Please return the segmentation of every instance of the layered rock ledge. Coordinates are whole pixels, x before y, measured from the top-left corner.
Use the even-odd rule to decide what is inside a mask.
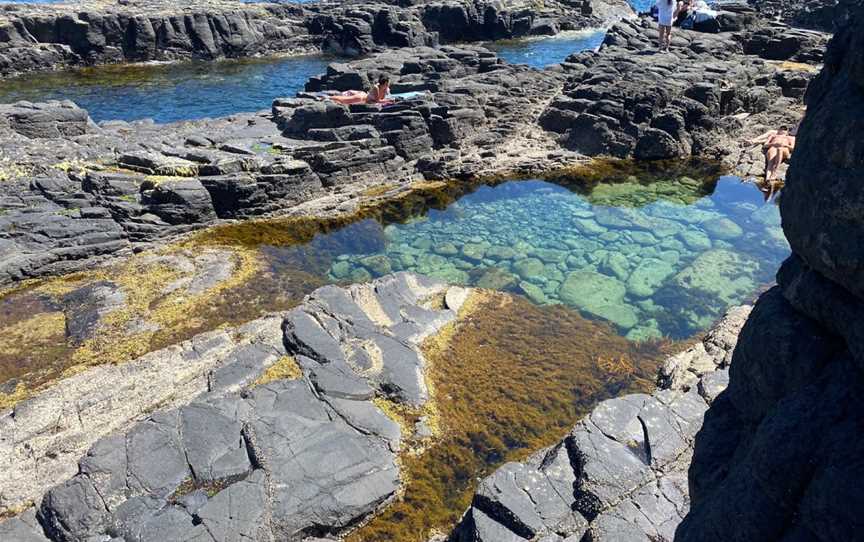
[[[793,124],[801,114],[797,108],[827,35],[801,32],[756,19],[752,10],[740,7],[724,16],[725,26],[720,33],[681,32],[676,35],[676,54],[652,54],[651,40],[656,32],[645,19],[614,25],[600,50],[573,56],[560,66],[541,70],[506,63],[478,45],[392,49],[355,62],[331,64],[326,73],[307,82],[308,92],[367,88],[378,73],[390,73],[394,92],[417,92],[414,98],[387,107],[358,105],[348,107],[321,100],[308,93],[276,100],[270,112],[164,125],[141,122],[107,122],[97,125],[73,103],[17,104],[0,107],[0,285],[27,278],[74,271],[99,260],[221,221],[288,213],[303,203],[324,198],[336,206],[364,187],[382,183],[402,185],[425,179],[478,179],[505,176],[527,177],[565,168],[599,155],[639,158],[718,158],[744,176],[761,169],[759,152],[742,141],[781,123]],[[791,69],[781,61],[796,60]]]
[[[480,482],[470,508],[451,536],[452,540],[473,542],[572,541],[673,541],[677,527],[689,509],[687,471],[693,451],[694,438],[701,427],[705,412],[727,385],[730,362],[739,332],[750,312],[750,306],[733,308],[699,343],[666,361],[661,372],[658,391],[651,395],[635,394],[604,401],[572,429],[565,439],[550,448],[537,452],[524,462],[508,463]]]
[[[263,2],[254,4],[228,0],[200,0],[190,3],[135,1],[111,2],[87,0],[58,5],[3,5],[0,9],[0,77],[26,72],[49,70],[76,65],[173,60],[235,58],[264,55],[327,52],[356,56],[389,47],[433,46],[442,43],[503,39],[603,26],[634,14],[625,0],[584,0],[569,6],[555,1],[539,4],[517,0],[503,3],[484,0],[447,0],[443,2],[411,2],[361,1],[300,4]]]
[[[35,501],[36,508],[0,524],[0,536],[5,540],[185,540],[263,539],[296,540],[343,531],[371,514],[396,494],[401,482],[396,460],[402,441],[414,438],[413,428],[402,428],[379,409],[380,401],[416,408],[429,401],[419,343],[455,318],[468,292],[410,274],[396,274],[369,284],[347,288],[323,287],[289,313],[262,318],[241,327],[200,335],[193,340],[122,365],[94,368],[62,382],[2,414],[0,437],[0,506],[6,514]],[[447,308],[431,308],[441,296]]]

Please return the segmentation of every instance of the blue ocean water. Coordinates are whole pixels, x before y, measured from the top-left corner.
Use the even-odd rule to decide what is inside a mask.
[[[486,45],[493,50],[503,59],[512,64],[527,64],[533,67],[540,68],[562,62],[571,54],[583,51],[596,49],[601,45],[605,35],[605,31],[596,29],[581,31],[571,31],[563,32],[555,36],[498,42]]]

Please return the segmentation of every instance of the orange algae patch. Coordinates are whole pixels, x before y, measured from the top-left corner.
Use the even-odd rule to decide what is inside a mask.
[[[429,364],[427,378],[432,386],[439,433],[421,454],[402,454],[404,492],[387,510],[347,537],[347,542],[422,542],[435,532],[448,531],[468,506],[477,480],[507,461],[518,460],[562,438],[575,422],[601,400],[628,393],[651,391],[659,363],[677,346],[668,342],[635,344],[617,335],[608,325],[586,320],[577,313],[561,306],[539,307],[522,298],[484,291],[476,307],[463,313],[457,325],[424,343],[423,349]]]

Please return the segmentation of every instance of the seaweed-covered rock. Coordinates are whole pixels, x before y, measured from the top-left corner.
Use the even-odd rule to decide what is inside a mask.
[[[151,540],[156,533],[170,540],[192,539],[207,532],[221,532],[228,538],[295,540],[313,531],[337,533],[364,519],[395,494],[401,482],[395,458],[403,437],[402,429],[371,401],[375,393],[420,409],[427,398],[419,343],[452,320],[467,292],[449,290],[444,284],[410,274],[395,274],[375,282],[344,289],[333,286],[320,289],[295,310],[229,330],[213,332],[118,367],[99,367],[63,381],[1,416],[0,464],[11,475],[0,482],[1,505],[7,509],[31,500],[38,502],[38,518],[47,539],[60,541],[115,536],[130,540]],[[0,532],[40,539],[32,517],[27,515],[0,523]],[[302,374],[295,380],[266,377],[269,368],[292,353]],[[430,308],[425,301],[442,294],[453,309]],[[39,460],[27,462],[31,470],[16,465],[23,456]]]
[[[749,311],[747,306],[732,310],[704,340],[681,355],[696,365],[714,367],[698,376],[693,387],[679,388],[677,380],[665,381],[654,395],[634,394],[602,402],[574,427],[563,441],[530,457],[526,461],[504,465],[480,483],[468,511],[454,531],[453,538],[460,541],[489,542],[532,540],[554,541],[571,540],[614,541],[635,540],[673,542],[676,528],[688,511],[690,504],[687,481],[687,468],[694,441],[709,403],[722,385],[722,379],[714,379],[718,366],[712,360],[727,359],[735,345],[728,336],[736,336]]]

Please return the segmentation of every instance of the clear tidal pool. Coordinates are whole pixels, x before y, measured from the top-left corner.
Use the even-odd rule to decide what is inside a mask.
[[[497,53],[499,57],[511,64],[525,64],[537,68],[541,68],[563,62],[569,55],[579,52],[596,49],[601,45],[606,34],[605,30],[594,29],[579,31],[565,31],[554,36],[531,38],[519,40],[510,40],[488,43],[487,47]]]
[[[258,111],[269,108],[274,98],[292,96],[302,89],[309,78],[325,72],[327,64],[335,59],[324,55],[303,56],[206,62],[200,61],[157,64],[111,65],[21,76],[0,82],[0,103],[11,103],[22,100],[37,102],[51,100],[71,100],[89,112],[96,122],[115,120],[131,121],[149,118],[158,123],[221,117],[237,113]],[[574,32],[564,32],[556,36],[489,43],[488,47],[497,52],[506,62],[526,64],[539,68],[562,62],[570,54],[599,47],[606,32],[599,29]]]
[[[505,182],[497,186],[483,186],[447,207],[403,223],[384,226],[373,249],[352,249],[336,255],[327,275],[330,280],[355,282],[402,270],[438,277],[448,282],[520,293],[539,305],[563,304],[582,312],[586,317],[610,321],[628,339],[686,338],[707,328],[730,306],[749,301],[765,285],[772,282],[776,270],[789,253],[776,206],[763,203],[761,193],[733,177],[722,177],[712,189],[692,177],[682,176],[645,185],[635,182],[598,185],[587,193],[539,180]],[[353,239],[363,238],[359,230]]]
[[[401,456],[404,491],[385,511],[346,538],[351,542],[411,542],[448,529],[466,508],[477,480],[507,461],[517,460],[556,441],[599,401],[626,393],[651,391],[659,363],[709,326],[728,306],[749,301],[772,280],[776,269],[789,252],[775,204],[763,204],[761,192],[730,177],[718,177],[713,165],[600,163],[540,180],[507,181],[489,184],[439,183],[415,186],[410,192],[390,186],[370,193],[371,203],[346,216],[248,221],[205,230],[187,240],[92,271],[35,282],[0,294],[0,408],[8,407],[61,376],[93,364],[119,363],[225,325],[232,326],[296,306],[306,294],[327,283],[352,283],[401,269],[486,288],[459,323],[423,345],[439,431],[432,441]],[[114,283],[125,293],[126,308],[107,314],[97,338],[75,345],[66,336],[69,313],[63,311],[70,292],[97,283]],[[193,295],[174,287],[191,278],[182,271],[193,259],[208,256],[236,263],[224,283]],[[395,415],[410,427],[418,414],[399,410]]]

